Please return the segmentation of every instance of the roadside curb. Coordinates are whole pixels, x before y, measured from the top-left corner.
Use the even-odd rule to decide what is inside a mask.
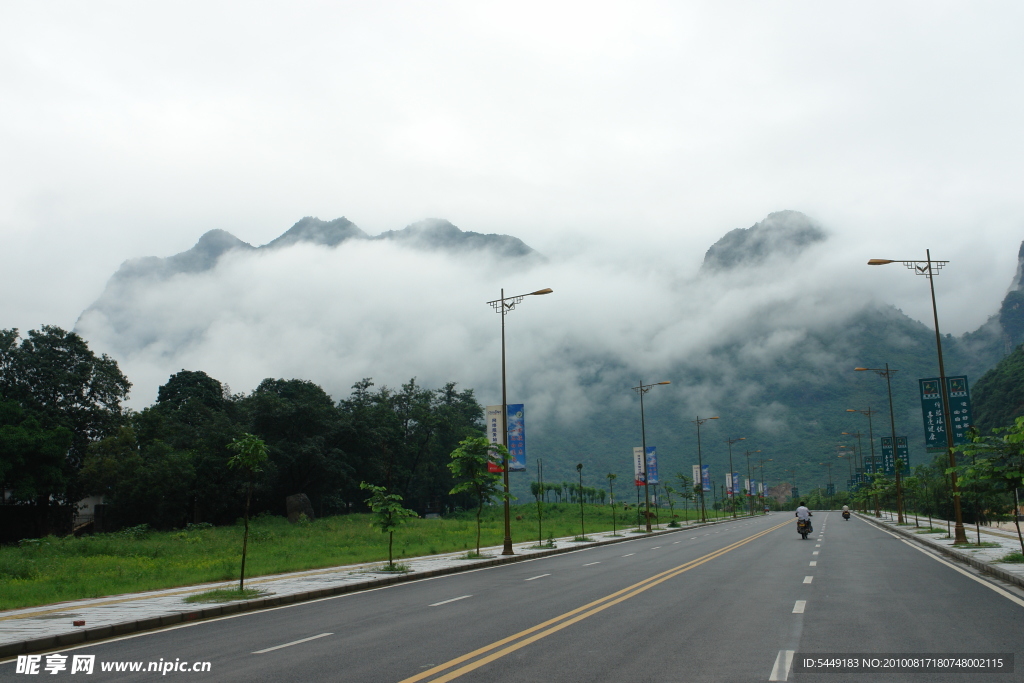
[[[180,624],[337,596],[342,594],[365,591],[385,586],[425,579],[573,552],[581,549],[680,532],[749,518],[745,516],[734,519],[712,521],[674,528],[654,530],[650,533],[624,535],[620,538],[613,538],[511,556],[501,556],[484,561],[467,560],[465,566],[453,566],[378,578],[358,583],[255,599],[144,618],[138,620],[81,629],[60,634],[0,644],[0,661],[24,654],[41,652]]]
[[[881,529],[904,536],[928,548],[934,549],[951,558],[968,565],[980,571],[1024,589],[1024,577],[992,565],[960,551],[934,542],[919,535],[894,526],[889,526],[875,520],[874,518],[857,513],[859,517]]]

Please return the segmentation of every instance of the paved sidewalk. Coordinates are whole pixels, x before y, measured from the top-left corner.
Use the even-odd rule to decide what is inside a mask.
[[[946,520],[933,519],[933,528],[943,528],[939,533],[918,533],[927,528],[927,518],[920,519],[921,528],[915,528],[914,524],[897,525],[895,521],[857,513],[859,517],[890,531],[917,541],[950,557],[995,577],[1024,588],[1024,563],[1013,563],[1001,562],[1002,558],[1011,553],[1021,553],[1021,547],[1016,535],[988,532],[982,526],[982,543],[998,544],[996,547],[977,547],[974,526],[965,529],[971,545],[954,547],[953,540],[945,530]]]
[[[589,535],[591,542],[574,542],[572,537],[555,539],[555,549],[531,548],[535,541],[514,544],[514,556],[500,556],[501,546],[481,548],[484,559],[467,560],[465,551],[441,555],[399,559],[412,570],[401,575],[382,571],[382,562],[342,566],[247,579],[245,586],[269,591],[263,598],[222,603],[186,603],[183,598],[214,589],[236,587],[237,581],[218,582],[171,589],[72,601],[30,608],[16,609],[0,612],[0,660],[31,652],[37,652],[185,622],[325,597],[397,583],[567,552],[583,547],[619,542],[643,535],[628,528],[613,537],[610,531]],[[654,535],[699,526],[692,522],[679,528],[655,527]],[[73,621],[84,621],[84,626],[74,626]]]

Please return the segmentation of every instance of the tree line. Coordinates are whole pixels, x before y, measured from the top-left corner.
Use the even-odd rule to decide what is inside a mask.
[[[244,474],[228,467],[229,443],[249,433],[266,443],[269,457],[253,483],[251,511],[283,514],[287,495],[305,493],[318,516],[365,510],[365,493],[359,486],[365,481],[402,496],[406,506],[422,513],[475,505],[469,494],[449,494],[457,482],[447,465],[461,440],[483,435],[482,410],[471,389],[460,390],[453,381],[435,389],[424,388],[413,379],[397,388],[378,387],[368,378],[355,383],[349,396],[337,402],[312,380],[266,378],[249,394],[232,394],[223,383],[199,370],[183,370],[171,376],[159,390],[155,404],[138,411],[122,406],[132,385],[111,357],[94,354],[79,335],[49,325],[21,337],[16,329],[0,330],[0,481],[5,505],[37,506],[72,505],[88,495],[104,495],[110,522],[120,525],[148,524],[156,528],[173,528],[196,522],[231,523],[242,515],[247,481]]]

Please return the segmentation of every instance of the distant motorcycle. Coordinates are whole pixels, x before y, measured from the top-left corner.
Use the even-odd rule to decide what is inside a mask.
[[[842,512],[842,516],[844,520],[849,521],[851,515],[850,511],[847,510]]]
[[[797,520],[797,530],[804,540],[806,540],[809,534],[813,531],[810,520]]]

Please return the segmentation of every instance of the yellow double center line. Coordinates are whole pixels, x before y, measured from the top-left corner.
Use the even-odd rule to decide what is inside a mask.
[[[635,596],[661,583],[734,550],[788,524],[789,520],[691,561],[655,575],[637,583],[549,620],[400,681],[400,683],[413,683],[430,678],[431,683],[445,683],[498,659],[556,632]],[[430,677],[449,671],[435,678]],[[454,667],[460,667],[450,671]]]

